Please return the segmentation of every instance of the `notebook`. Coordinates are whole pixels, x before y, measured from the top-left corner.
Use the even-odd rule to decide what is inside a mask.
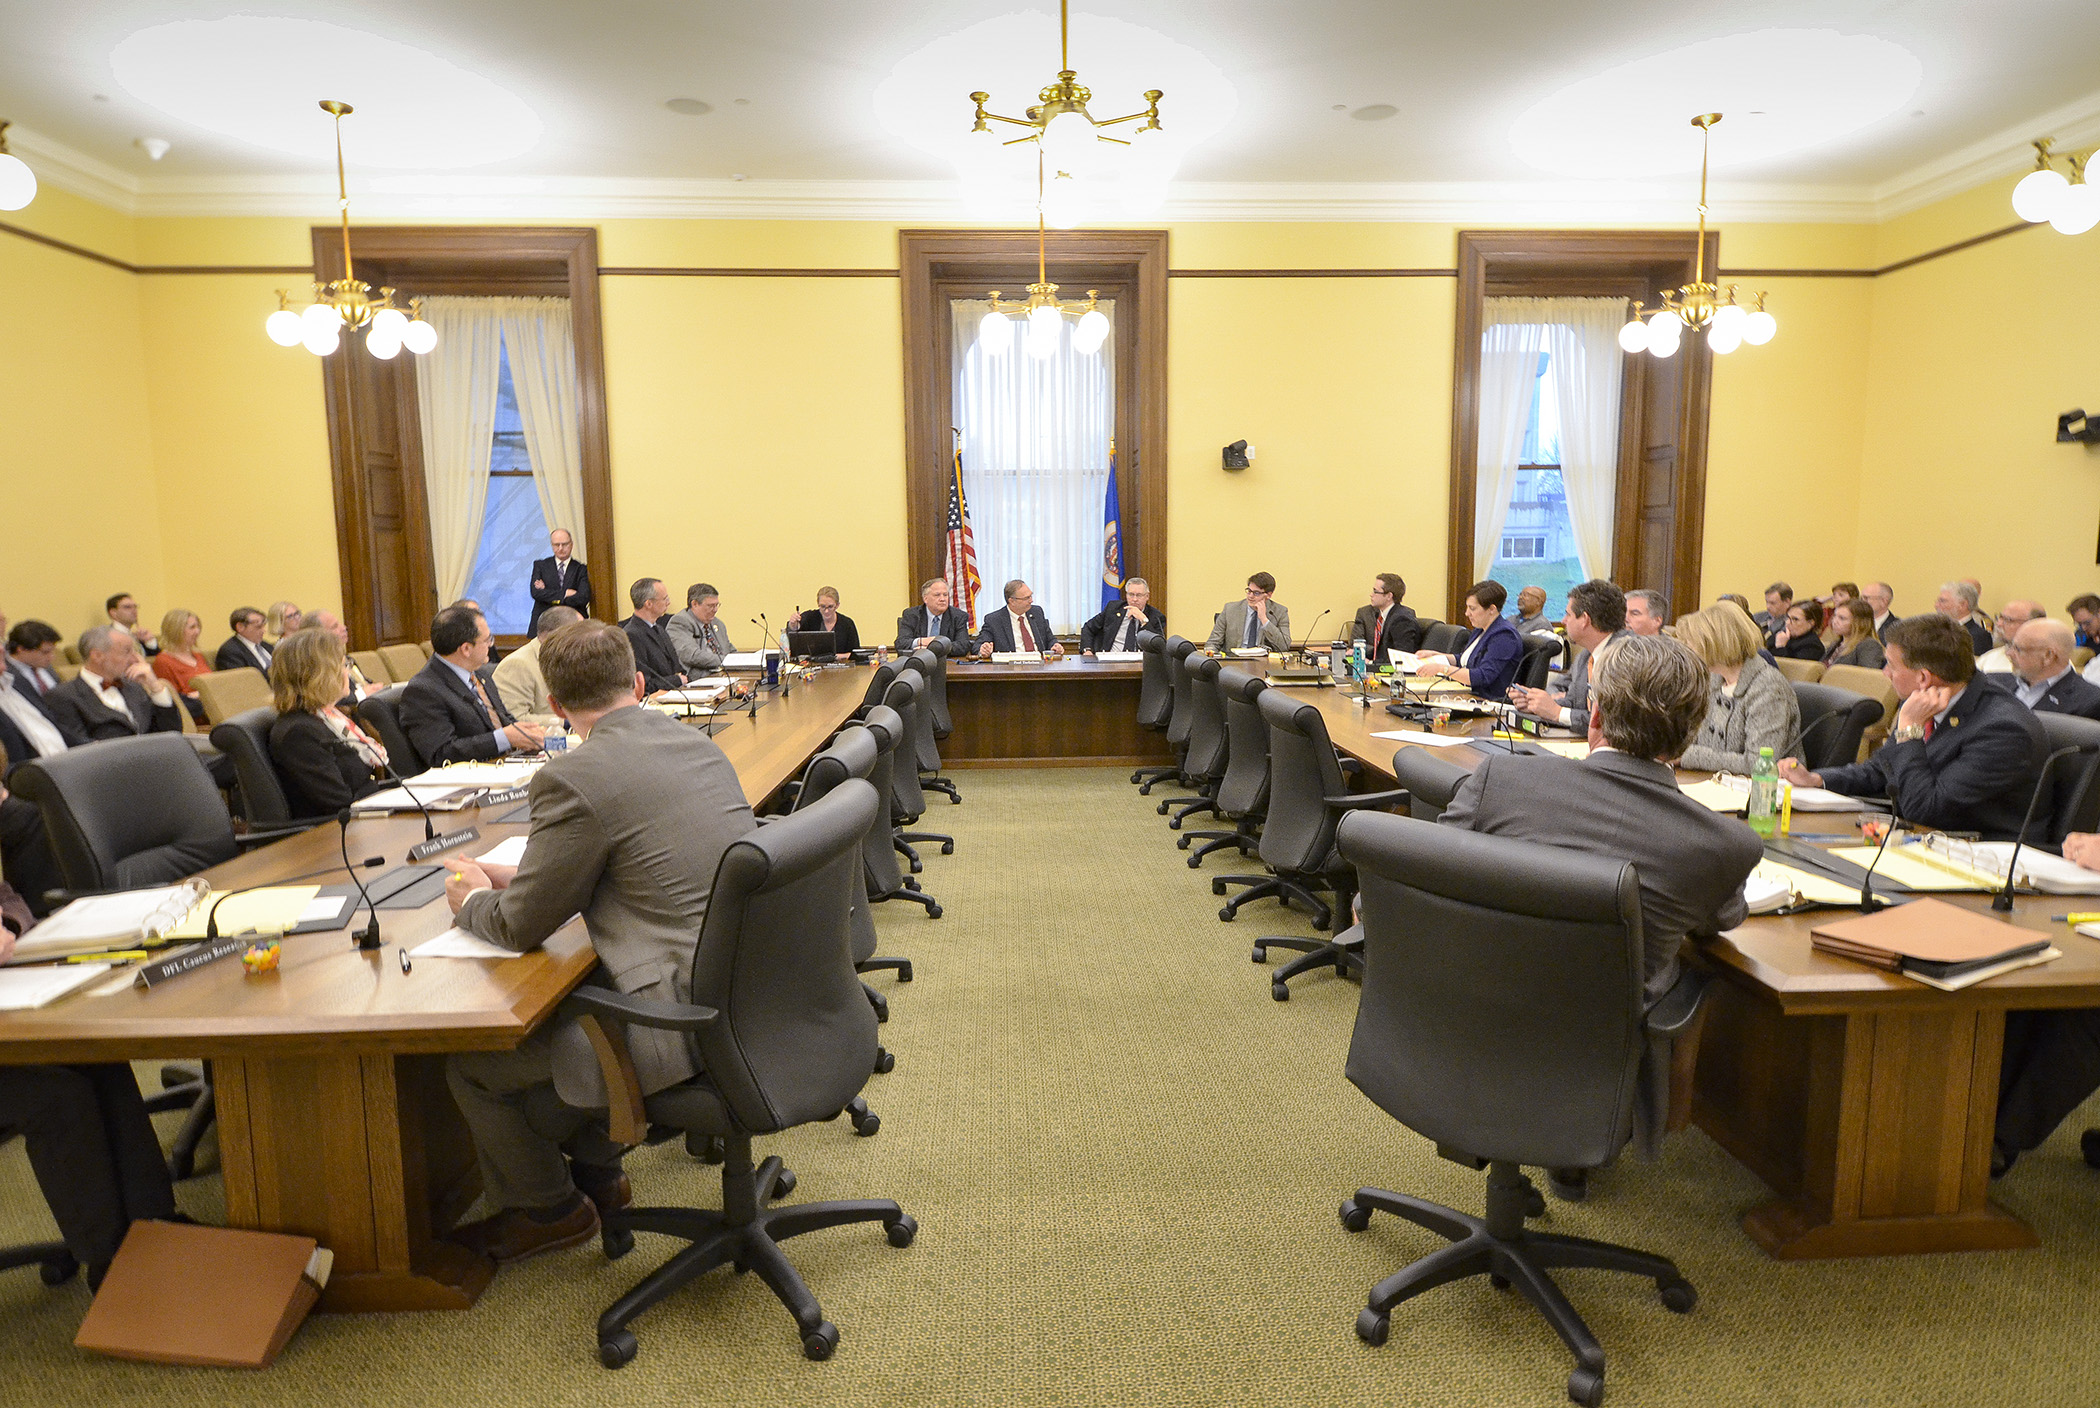
[[[315,1304],[332,1268],[332,1254],[309,1237],[154,1221],[133,1222],[76,1336],[75,1346],[116,1357],[173,1364],[251,1368],[268,1367]]]
[[[0,1011],[26,1010],[43,1007],[99,977],[111,968],[111,963],[82,963],[0,969]]]
[[[1889,970],[1947,980],[2017,959],[2043,954],[2051,947],[2048,935],[2017,927],[1989,915],[1930,898],[1919,898],[1905,905],[1862,916],[1819,923],[1811,929],[1811,943],[1817,950]]]
[[[18,940],[11,963],[23,963],[59,958],[69,955],[135,947],[162,941],[196,909],[208,892],[208,886],[198,879],[172,885],[74,899]]]

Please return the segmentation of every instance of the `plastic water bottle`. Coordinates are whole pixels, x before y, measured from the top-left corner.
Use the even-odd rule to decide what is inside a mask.
[[[1360,682],[1366,678],[1367,672],[1365,643],[1359,640],[1352,644],[1350,667],[1352,680]]]
[[[1748,825],[1761,837],[1770,838],[1775,834],[1778,805],[1778,781],[1772,747],[1762,747],[1752,772],[1747,813]]]

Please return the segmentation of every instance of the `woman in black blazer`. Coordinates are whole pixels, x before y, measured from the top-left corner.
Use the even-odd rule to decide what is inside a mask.
[[[270,728],[270,755],[282,782],[293,819],[330,816],[381,786],[378,777],[389,766],[385,749],[339,709],[336,702],[349,693],[347,661],[342,643],[326,629],[308,628],[294,632],[280,643],[271,661],[270,676],[279,716]]]
[[[838,612],[839,595],[836,589],[826,586],[819,589],[817,595],[818,608],[801,612],[794,630],[801,632],[832,632],[835,637],[835,650],[841,658],[861,646],[853,619]]]
[[[1801,659],[1822,662],[1826,650],[1820,636],[1823,623],[1821,602],[1809,599],[1794,602],[1787,611],[1782,629],[1773,636],[1770,648],[1777,657]]]

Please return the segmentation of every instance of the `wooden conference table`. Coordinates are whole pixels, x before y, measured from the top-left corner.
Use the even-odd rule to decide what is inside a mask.
[[[1743,1215],[1744,1230],[1773,1257],[1795,1259],[2021,1248],[2039,1245],[2028,1224],[1990,1203],[1988,1172],[2006,1011],[2100,1006],[2100,944],[2050,922],[2051,913],[2082,907],[2083,900],[2047,895],[2019,897],[2011,922],[2051,936],[2064,957],[1950,993],[1813,951],[1809,936],[1815,913],[1756,918],[1693,955],[1715,976],[1698,1056],[1693,1120],[1776,1193]],[[1335,745],[1388,777],[1397,743],[1371,734],[1404,726],[1377,701],[1367,710],[1337,689],[1296,690],[1320,709]],[[1855,814],[1794,814],[1795,834],[1853,831]],[[1482,746],[1438,750],[1445,759],[1469,768],[1486,755]],[[1951,903],[1987,910],[1985,895],[1944,895]]]
[[[1142,680],[1142,663],[1086,659],[1075,650],[1064,658],[1016,664],[961,658],[948,660],[947,696],[954,734],[941,743],[943,765],[956,767],[1150,765],[1172,762],[1173,754],[1162,731],[1142,729],[1135,721]]]
[[[383,951],[360,954],[347,939],[358,920],[335,932],[287,937],[277,973],[250,978],[237,960],[223,960],[149,991],[75,995],[40,1010],[0,1014],[0,1063],[80,1062],[189,1056],[212,1059],[227,1219],[231,1226],[302,1233],[333,1249],[336,1264],[320,1304],[336,1311],[462,1309],[470,1307],[493,1273],[491,1263],[440,1237],[470,1205],[480,1186],[471,1143],[444,1081],[446,1052],[510,1049],[544,1020],[596,963],[581,921],[572,921],[538,950],[502,961],[425,958],[403,973],[398,953],[450,927],[449,907],[440,899],[417,910],[380,910]],[[714,731],[755,806],[780,789],[855,711],[867,687],[867,668],[832,668],[765,703],[755,717],[737,715]],[[305,880],[340,882],[339,827],[332,822],[204,872],[216,889]],[[348,845],[355,860],[377,854],[396,864],[423,835],[422,820],[412,815],[353,821]],[[474,855],[527,828],[523,803],[440,816],[447,830],[477,824],[483,837],[452,855]]]

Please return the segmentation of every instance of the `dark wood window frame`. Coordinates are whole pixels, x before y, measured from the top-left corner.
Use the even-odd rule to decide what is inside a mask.
[[[1691,281],[1698,237],[1691,232],[1459,231],[1447,586],[1449,614],[1455,616],[1472,581],[1477,475],[1479,368],[1485,297],[1624,296],[1654,306],[1659,292]],[[1675,611],[1695,608],[1699,602],[1712,355],[1701,335],[1687,335],[1672,363],[1658,368],[1646,354],[1626,358],[1611,577],[1626,587],[1647,586],[1666,592]],[[1706,269],[1718,269],[1719,234],[1707,234]]]
[[[1153,603],[1168,611],[1166,543],[1167,312],[1168,234],[1158,231],[1051,232],[1047,240],[1048,273],[1064,297],[1081,296],[1090,287],[1115,300],[1117,486],[1128,568],[1149,582]],[[907,602],[916,602],[919,582],[941,575],[952,447],[953,351],[951,299],[984,297],[991,288],[1018,299],[1036,278],[1036,232],[1021,230],[900,230],[906,416]]]
[[[369,359],[351,335],[340,351],[322,362],[329,424],[339,563],[352,644],[362,649],[392,640],[421,638],[436,607],[411,354],[365,369],[375,380],[364,382],[351,358]],[[351,230],[351,254],[359,278],[375,286],[393,286],[405,297],[432,295],[568,297],[577,359],[577,409],[586,536],[592,593],[600,616],[624,599],[617,589],[596,229],[585,227],[371,227]],[[412,633],[382,633],[377,599],[382,552],[374,531],[374,504],[365,471],[367,453],[383,437],[399,452],[407,580],[397,588],[426,609]],[[342,276],[341,228],[320,225],[312,230],[316,277],[326,282]],[[371,407],[360,403],[358,386],[383,385],[395,404],[383,424],[372,424]]]

